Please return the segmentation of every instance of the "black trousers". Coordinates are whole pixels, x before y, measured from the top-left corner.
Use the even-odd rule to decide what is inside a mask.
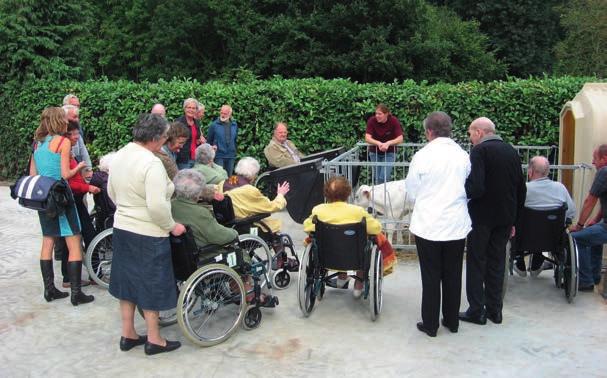
[[[461,280],[465,239],[449,241],[432,241],[416,236],[415,240],[419,259],[422,282],[422,307],[421,312],[424,325],[428,330],[436,330],[439,326],[439,311],[441,307],[441,285],[442,287],[442,313],[446,323],[453,328],[457,328],[459,323],[458,316],[461,298]]]
[[[74,199],[80,221],[82,240],[84,243],[85,250],[96,235],[95,229],[83,199],[84,195],[82,194],[74,194]],[[67,271],[69,253],[64,237],[55,238],[55,255],[61,255],[61,269],[63,277],[63,282],[69,282]]]
[[[505,271],[505,249],[511,230],[511,226],[500,226],[492,227],[481,225],[474,225],[468,236],[466,267],[466,290],[469,307],[467,311],[468,315],[476,317],[485,311],[490,314],[501,312],[503,306],[502,299],[503,283]]]

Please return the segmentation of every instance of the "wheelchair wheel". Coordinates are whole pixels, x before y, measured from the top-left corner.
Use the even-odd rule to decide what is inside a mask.
[[[567,241],[564,243],[565,249],[564,258],[565,256],[563,274],[563,284],[565,291],[565,295],[567,299],[568,303],[572,303],[578,291],[578,252],[576,243],[570,234],[566,232]]]
[[[228,339],[241,323],[246,309],[244,284],[241,278],[233,269],[221,264],[210,264],[200,268],[188,278],[183,287],[179,296],[177,307],[177,319],[179,326],[187,338],[195,344],[206,347],[218,344]]]
[[[239,235],[239,245],[251,258],[252,262],[262,262],[265,268],[266,272],[261,278],[260,285],[262,288],[266,286],[268,277],[270,276],[272,255],[267,244],[264,240],[257,236],[249,234]]]
[[[506,243],[505,256],[505,268],[502,289],[502,301],[504,300],[508,287],[509,276],[513,274],[513,258],[511,248],[512,245],[510,240]]]
[[[247,330],[251,330],[256,328],[260,325],[262,317],[262,313],[258,307],[251,307],[247,310],[243,320],[243,328]]]
[[[316,298],[314,270],[315,270],[312,254],[312,244],[309,244],[304,251],[300,263],[298,279],[298,300],[300,309],[305,317],[308,317],[312,312],[314,308]]]
[[[272,281],[273,287],[280,290],[289,287],[291,280],[290,274],[286,271],[285,270],[281,270],[276,272],[275,272],[272,277]]]
[[[90,277],[101,287],[107,289],[109,286],[111,272],[111,268],[113,252],[112,242],[113,228],[108,228],[97,235],[91,242],[86,252],[84,263]]]
[[[369,279],[370,283],[369,288],[369,303],[371,315],[371,320],[374,321],[378,318],[381,311],[383,299],[382,289],[383,281],[383,262],[381,254],[376,245],[374,244],[371,251],[371,265],[369,269]]]

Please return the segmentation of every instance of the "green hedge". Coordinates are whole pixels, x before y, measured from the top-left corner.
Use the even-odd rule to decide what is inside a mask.
[[[157,83],[118,81],[57,82],[37,81],[21,85],[5,85],[0,96],[0,144],[2,152],[0,160],[0,176],[5,178],[18,176],[27,161],[29,144],[43,108],[60,104],[65,93],[76,93],[82,104],[81,121],[87,133],[94,134],[94,139],[87,145],[93,158],[122,146],[130,140],[130,128],[140,113],[148,111],[155,102],[162,102],[167,106],[169,119],[181,116],[182,100],[188,97],[196,97],[207,106],[205,125],[218,114],[219,107],[224,103],[230,103],[241,128],[239,132],[239,156],[257,156],[263,163],[263,149],[271,136],[273,125],[276,121],[285,120],[289,125],[290,138],[305,152],[309,153],[338,146],[350,147],[363,137],[365,128],[364,117],[380,102],[387,104],[402,123],[409,141],[418,142],[423,137],[421,121],[431,111],[442,110],[452,115],[455,123],[455,138],[465,142],[467,126],[477,116],[487,116],[495,121],[500,134],[507,140],[518,144],[549,145],[558,143],[559,112],[566,101],[572,99],[585,83],[596,79],[579,77],[563,77],[522,80],[427,85],[409,82],[386,84],[360,84],[346,80],[303,79],[299,80],[275,79],[242,83],[209,82],[204,84],[190,80],[161,81]]]

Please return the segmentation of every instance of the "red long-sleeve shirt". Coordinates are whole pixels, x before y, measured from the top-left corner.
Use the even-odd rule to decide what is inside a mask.
[[[89,192],[90,185],[85,181],[79,170],[73,177],[68,180],[69,185],[72,190],[74,194],[85,194]],[[73,156],[70,160],[70,164],[69,169],[73,169],[79,164]]]

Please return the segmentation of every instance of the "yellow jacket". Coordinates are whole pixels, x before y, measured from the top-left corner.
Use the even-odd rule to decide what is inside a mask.
[[[271,213],[282,210],[286,205],[286,199],[282,194],[278,194],[275,199],[271,201],[266,197],[253,185],[248,184],[240,187],[229,190],[226,194],[231,198],[234,209],[235,217],[239,219],[261,213]],[[281,225],[280,220],[268,217],[262,220],[273,232],[279,232]]]
[[[347,224],[360,222],[364,216],[366,219],[367,235],[376,235],[380,233],[382,228],[381,223],[370,215],[366,210],[359,206],[354,205],[339,201],[337,202],[321,204],[314,207],[311,214],[304,222],[304,231],[308,232],[312,232],[315,230],[315,226],[312,220],[315,214],[320,221],[331,224]]]

